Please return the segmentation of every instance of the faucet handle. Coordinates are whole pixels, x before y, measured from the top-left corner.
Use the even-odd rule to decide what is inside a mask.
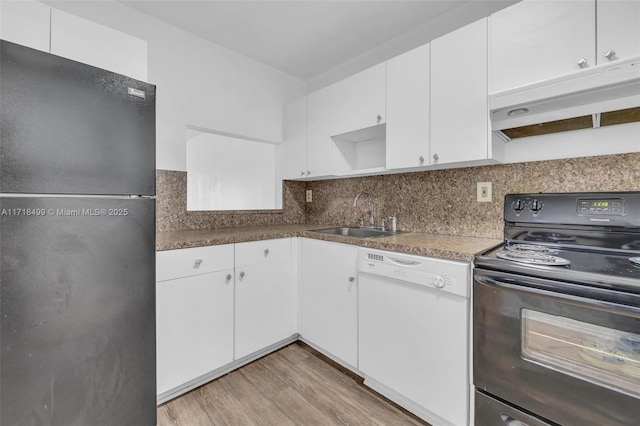
[[[356,219],[359,223],[359,226],[362,227],[364,226],[364,217],[361,216]]]
[[[382,217],[381,220],[381,230],[384,231],[386,230],[386,224],[388,223],[388,219],[384,217]]]
[[[391,217],[390,215],[388,219],[391,223],[391,229],[393,232],[397,232],[397,220],[396,216],[392,215]]]

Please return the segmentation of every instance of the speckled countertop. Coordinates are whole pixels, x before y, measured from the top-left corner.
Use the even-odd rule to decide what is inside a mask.
[[[365,239],[309,232],[313,229],[331,228],[326,225],[300,224],[288,225],[262,226],[205,230],[175,231],[157,233],[156,246],[158,251],[261,240],[267,239],[293,237],[305,237],[354,245],[364,247],[465,261],[472,261],[475,254],[500,243],[502,240],[495,239],[434,234],[415,232],[400,234],[394,236]]]

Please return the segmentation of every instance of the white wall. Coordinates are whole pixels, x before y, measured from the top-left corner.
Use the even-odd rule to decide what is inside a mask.
[[[46,1],[51,6],[143,39],[148,42],[148,69],[149,81],[157,86],[157,139],[156,168],[186,171],[186,126],[252,139],[274,142],[282,141],[282,107],[285,101],[304,95],[306,86],[302,81],[184,31],[116,2],[110,1],[94,2]]]

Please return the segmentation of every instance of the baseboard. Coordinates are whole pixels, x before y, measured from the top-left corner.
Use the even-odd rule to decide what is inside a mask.
[[[439,416],[435,414],[409,399],[387,387],[383,384],[375,380],[365,376],[364,381],[364,385],[383,396],[414,415],[434,426],[456,426]]]
[[[300,339],[297,333],[289,337],[258,351],[230,363],[217,369],[203,375],[170,390],[157,395],[157,405],[160,405],[220,377],[254,361],[293,343]]]

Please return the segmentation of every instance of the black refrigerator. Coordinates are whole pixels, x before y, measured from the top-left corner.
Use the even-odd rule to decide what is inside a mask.
[[[0,41],[0,425],[83,425],[156,425],[155,341],[155,86],[121,75],[5,41]]]

